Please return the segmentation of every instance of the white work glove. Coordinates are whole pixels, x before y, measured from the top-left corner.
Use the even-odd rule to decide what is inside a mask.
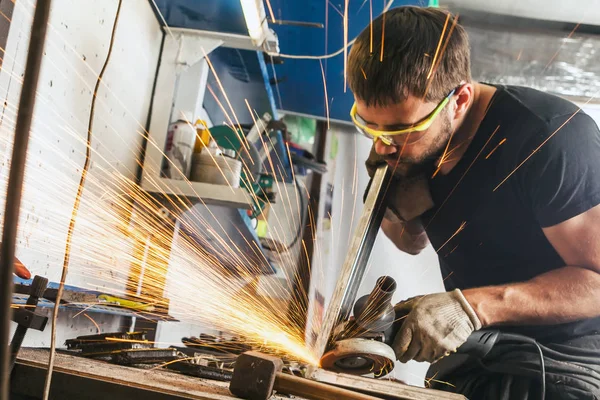
[[[399,303],[396,307],[411,308],[394,340],[393,348],[398,360],[404,363],[410,360],[433,362],[453,352],[464,343],[473,331],[481,329],[482,325],[475,312],[459,289],[449,292],[432,294],[418,297]]]

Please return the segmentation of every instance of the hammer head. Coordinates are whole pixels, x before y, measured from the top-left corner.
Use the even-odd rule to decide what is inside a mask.
[[[283,367],[283,363],[281,359],[258,352],[254,351],[249,351],[239,356],[236,361],[232,378],[229,389],[233,395],[249,400],[268,400],[272,395],[277,373],[281,372]]]

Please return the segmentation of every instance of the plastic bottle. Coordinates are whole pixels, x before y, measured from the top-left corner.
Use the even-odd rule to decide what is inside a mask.
[[[192,113],[188,111],[181,111],[176,114],[178,116],[178,120],[171,124],[168,129],[167,140],[165,151],[165,155],[171,162],[166,161],[163,165],[163,172],[166,177],[177,180],[183,180],[189,178],[191,170],[192,158],[194,147],[196,140],[196,130],[191,124],[193,117]]]

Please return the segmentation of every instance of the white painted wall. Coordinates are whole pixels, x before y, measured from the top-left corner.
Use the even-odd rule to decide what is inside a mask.
[[[68,224],[85,154],[85,142],[93,88],[106,56],[118,0],[55,0],[52,8],[28,155],[18,251],[18,256],[34,273],[46,276],[53,282],[59,279]],[[162,34],[158,23],[147,0],[127,0],[123,4],[112,56],[98,94],[92,140],[94,152],[87,185],[82,200],[80,216],[82,223],[76,227],[74,238],[76,248],[80,250],[86,234],[92,231],[105,233],[109,241],[119,248],[126,246],[111,226],[103,226],[98,201],[105,207],[113,192],[108,175],[117,173],[124,178],[134,179],[142,143],[141,133],[146,122]],[[33,10],[33,1],[17,0],[0,77],[0,97],[8,106],[2,111],[0,130],[0,153],[4,160],[1,171],[3,188],[6,181],[14,123],[21,87],[20,80],[23,74]],[[74,250],[73,271],[67,283],[75,285],[88,285],[86,277],[82,276],[84,267],[92,272],[94,265]],[[121,261],[108,255],[103,261],[116,266]],[[98,287],[104,287],[102,281],[107,276],[98,276]]]
[[[318,288],[328,302],[337,282],[337,276],[348,250],[350,239],[362,211],[362,196],[369,179],[364,164],[368,156],[371,144],[370,140],[356,133],[354,128],[342,125],[336,125],[331,128],[329,135],[337,137],[338,152],[332,173],[334,186],[332,214],[332,229],[324,234],[322,230],[319,234],[320,247],[323,253],[321,257],[315,257],[313,271],[319,278],[313,280],[314,285],[311,290]],[[359,291],[359,296],[369,293],[380,276],[389,275],[397,281],[398,287],[393,298],[394,303],[416,295],[444,291],[436,253],[431,246],[418,256],[412,256],[400,251],[380,232],[372,251],[368,270]],[[423,385],[423,379],[429,364],[412,362],[405,364],[397,363],[393,376],[414,385]]]
[[[118,0],[54,0],[52,7],[29,147],[17,250],[17,255],[32,272],[58,282],[62,267],[67,229],[85,155],[85,143],[93,88],[106,56]],[[146,123],[162,37],[160,26],[147,0],[123,0],[112,56],[99,91],[94,120],[92,162],[73,239],[72,256],[67,284],[93,288],[103,288],[118,292],[124,288],[124,277],[127,273],[131,245],[117,226],[116,209],[111,206],[115,195],[126,194],[125,180],[135,178],[142,142],[142,132]],[[7,180],[14,127],[35,2],[31,0],[16,0],[0,76],[0,99],[5,105],[0,114],[0,213],[4,210],[4,194]],[[61,316],[61,327],[68,331],[80,328],[87,333],[94,325],[86,318],[69,319]],[[103,331],[119,329],[120,318],[99,318]],[[44,344],[39,338],[48,334],[48,329],[43,334],[28,336],[25,345]]]

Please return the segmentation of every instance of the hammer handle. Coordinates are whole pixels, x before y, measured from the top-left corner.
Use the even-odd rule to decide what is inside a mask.
[[[277,373],[274,385],[274,390],[281,393],[303,397],[310,400],[382,400],[379,398],[342,388],[287,374]]]

